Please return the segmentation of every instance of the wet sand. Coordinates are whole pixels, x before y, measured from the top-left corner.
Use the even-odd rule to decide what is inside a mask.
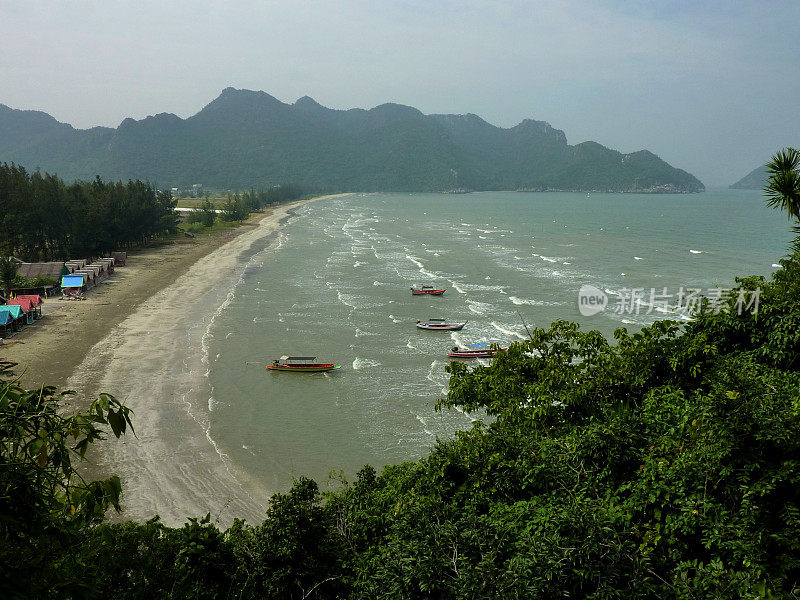
[[[255,216],[237,229],[213,233],[196,240],[188,238],[129,254],[128,265],[87,294],[89,299],[79,302],[48,299],[44,318],[0,347],[0,356],[20,363],[23,384],[30,387],[46,384],[75,389],[82,405],[102,391],[115,395],[133,410],[136,435],[102,442],[87,465],[88,475],[98,477],[116,473],[123,479],[123,519],[145,520],[157,514],[169,525],[180,525],[189,517],[210,513],[224,525],[238,517],[260,522],[270,494],[237,470],[213,442],[207,412],[209,390],[206,377],[205,335],[215,315],[220,313],[253,252],[264,246],[294,208],[317,198],[279,207]]]

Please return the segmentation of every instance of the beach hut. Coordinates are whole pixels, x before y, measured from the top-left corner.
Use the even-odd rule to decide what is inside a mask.
[[[115,259],[111,257],[98,258],[98,262],[102,262],[102,263],[106,264],[107,273],[110,275],[114,273]]]
[[[83,276],[84,280],[84,284],[87,289],[94,286],[96,278],[94,271],[85,267],[84,268],[73,271],[73,275],[79,275]]]
[[[72,267],[72,271],[83,268],[86,264],[87,260],[76,259],[66,261],[65,265]]]
[[[18,269],[18,274],[22,277],[28,280],[36,280],[36,285],[17,287],[14,288],[16,294],[21,295],[39,294],[45,296],[53,295],[58,292],[60,280],[63,274],[68,274],[70,270],[67,267],[64,262],[54,262],[20,263]]]
[[[20,305],[29,316],[28,323],[32,323],[34,319],[40,319],[42,316],[42,307],[43,301],[40,295],[32,295],[18,295],[7,303],[10,305]]]
[[[62,276],[61,285],[64,297],[79,297],[86,289],[86,275],[72,273],[74,274]]]
[[[10,312],[0,310],[0,331],[2,331],[2,337],[8,337],[10,331],[14,332],[13,331],[13,319]]]
[[[23,263],[19,265],[18,274],[27,279],[45,278],[58,282],[62,275],[68,274],[69,270],[66,266],[66,262],[40,262],[38,263]]]
[[[114,252],[113,257],[115,261],[115,266],[123,267],[126,266],[127,254],[126,252],[122,251],[120,252]]]
[[[8,301],[8,306],[19,306],[21,309],[25,324],[32,324],[35,319],[35,308],[31,300],[26,297],[20,298],[16,297]]]
[[[107,278],[107,271],[106,266],[103,262],[96,261],[86,267],[88,269],[92,269],[96,271],[96,279],[98,283],[103,279]]]
[[[26,317],[22,310],[22,307],[18,305],[4,305],[0,307],[0,313],[4,312],[9,314],[11,323],[10,326],[11,331],[19,331],[25,323]]]

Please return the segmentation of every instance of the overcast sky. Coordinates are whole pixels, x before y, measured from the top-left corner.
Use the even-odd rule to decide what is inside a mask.
[[[701,0],[494,1],[404,0],[182,2],[158,1],[40,1],[0,0],[0,102],[14,108],[42,110],[76,127],[117,126],[124,118],[171,112],[185,118],[199,111],[227,86],[265,91],[287,103],[307,94],[331,108],[369,108],[389,101],[415,106],[425,113],[475,113],[497,126],[510,127],[525,118],[541,119],[564,131],[570,144],[592,140],[626,153],[647,148],[671,164],[697,175],[707,186],[729,185],[763,162],[778,148],[800,144],[800,4],[795,0],[745,2]]]

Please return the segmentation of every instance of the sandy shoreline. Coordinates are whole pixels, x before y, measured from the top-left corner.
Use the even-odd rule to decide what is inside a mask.
[[[207,239],[182,241],[129,254],[129,265],[92,291],[85,302],[47,301],[46,317],[0,348],[0,356],[20,363],[23,384],[29,387],[47,384],[78,390],[79,399],[95,397],[100,391],[112,393],[133,409],[137,438],[104,441],[88,467],[90,475],[118,474],[123,480],[125,519],[143,520],[159,514],[167,525],[180,525],[187,517],[210,513],[226,524],[236,516],[253,521],[262,519],[269,494],[236,470],[213,442],[207,411],[210,391],[206,377],[206,335],[214,316],[223,310],[251,255],[264,247],[293,209],[322,197],[280,206],[257,216],[235,230],[216,232]]]

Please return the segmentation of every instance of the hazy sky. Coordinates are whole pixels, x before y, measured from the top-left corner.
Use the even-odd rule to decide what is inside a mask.
[[[800,145],[800,4],[795,0],[745,2],[698,0],[534,1],[404,0],[182,2],[158,1],[40,1],[0,0],[0,102],[14,108],[42,110],[77,127],[116,126],[124,119],[169,111],[185,118],[197,112],[228,86],[265,91],[287,103],[307,94],[330,108],[372,107],[389,101],[415,106],[425,113],[475,113],[497,126],[510,127],[525,118],[541,119],[564,131],[570,144],[593,140],[623,152],[649,149],[671,164],[694,174],[709,186],[731,184],[785,145]]]

